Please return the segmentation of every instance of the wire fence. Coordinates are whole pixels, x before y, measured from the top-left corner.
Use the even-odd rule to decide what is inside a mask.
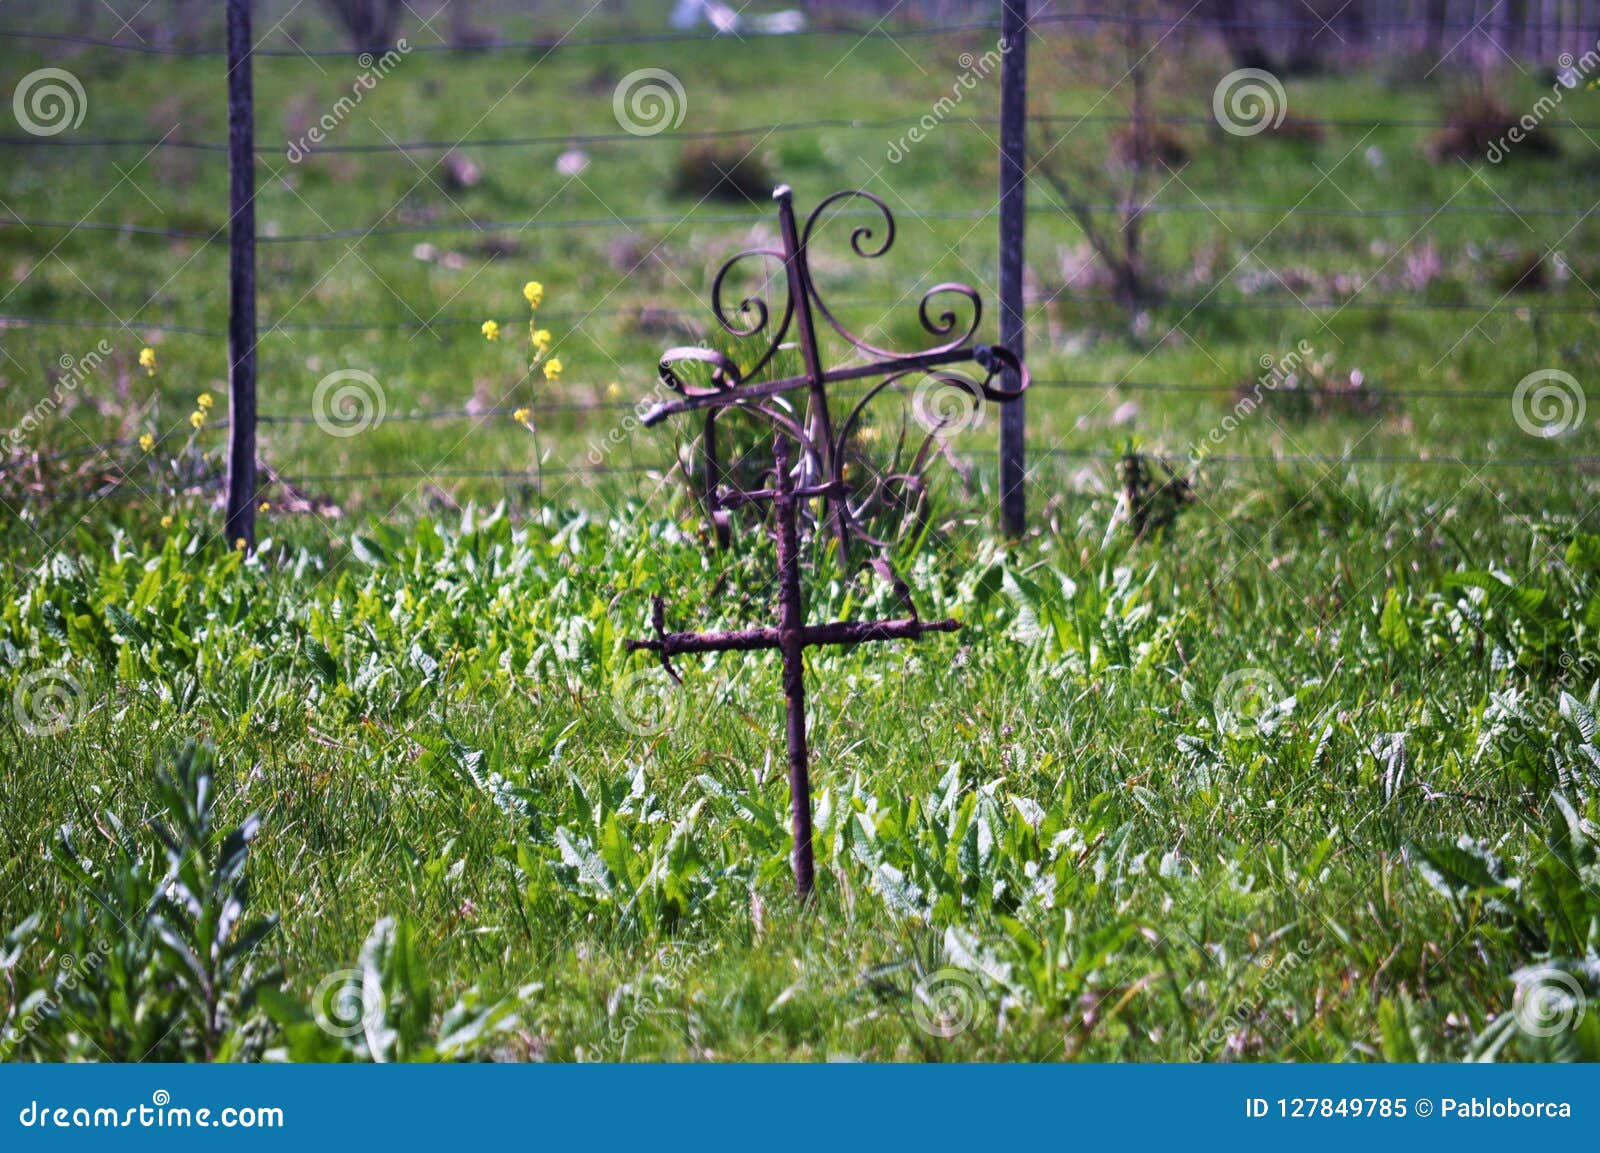
[[[924,118],[900,116],[785,120],[649,135],[627,132],[586,132],[318,144],[305,157],[429,153],[475,150],[667,145],[844,131],[907,131]],[[749,211],[484,221],[387,222],[254,237],[260,246],[311,245],[425,235],[629,231],[679,225],[749,228],[767,223],[766,216]],[[1140,215],[1295,216],[1361,220],[1541,219],[1581,225],[1599,208],[1490,204],[1307,205],[1199,199],[1138,205]],[[1209,453],[1205,462],[1274,467],[1361,465],[1434,468],[1595,470],[1600,456],[1466,456],[1419,451],[1414,453]],[[1319,299],[1264,299],[1220,294],[1216,290],[1147,302],[1148,311],[1272,310],[1293,312],[1492,313],[1502,305],[1402,297]],[[298,486],[456,480],[528,482],[547,476],[669,472],[673,464],[548,464],[524,469],[385,469],[274,475],[270,483]],[[1192,20],[1125,12],[1037,13],[1028,24],[1036,37],[1049,28],[1132,28],[1217,35],[1237,31],[1325,34],[1335,26],[1319,18],[1230,21],[1211,15]],[[724,38],[699,32],[618,32],[592,36],[497,41],[468,47],[446,43],[411,46],[410,52],[544,55],[586,48],[717,43]],[[228,222],[202,227],[173,227],[117,221],[37,218],[6,212],[0,225],[36,232],[89,233],[212,245],[224,238]],[[175,137],[67,135],[0,135],[0,146],[44,150],[171,150],[228,156],[229,142]],[[530,405],[435,409],[385,414],[390,422],[479,422],[528,410],[531,415],[629,412],[635,405],[615,400],[539,400]],[[85,33],[0,28],[0,41],[183,58],[220,56],[225,48],[134,43]],[[260,339],[291,332],[428,332],[479,327],[479,319],[442,314],[425,320],[264,320]],[[225,341],[227,329],[161,319],[105,320],[14,312],[0,315],[0,328],[135,329]],[[886,23],[821,25],[785,35],[906,41],[997,32],[998,19],[889,27]],[[1226,396],[1238,385],[1169,380],[1050,377],[1033,380],[1035,388],[1058,391]],[[1216,117],[1153,112],[1123,113],[1091,111],[1032,115],[1029,121],[1043,126],[1201,125],[1215,129]],[[1295,124],[1307,131],[1392,132],[1440,131],[1460,126],[1458,118],[1295,117]],[[0,465],[0,476],[66,462],[149,450],[137,436],[19,456]],[[1488,36],[1504,26],[1482,18],[1368,18],[1361,21],[1361,34],[1411,32]],[[1362,401],[1403,404],[1414,401],[1507,403],[1507,390],[1393,387],[1358,389]],[[36,491],[29,495],[45,501],[101,500],[111,493],[170,495],[119,476],[86,491]],[[896,218],[914,222],[979,222],[997,217],[997,208],[899,210]],[[1518,301],[1511,306],[1526,319],[1593,314],[1593,305]],[[250,54],[266,58],[350,58],[354,50],[259,45]],[[1126,302],[1110,294],[1059,292],[1047,304],[1120,309]],[[1036,448],[1041,456],[1062,460],[1115,461],[1123,455],[1110,449]],[[1528,19],[1519,34],[1575,36],[1580,21]],[[1600,122],[1551,117],[1540,122],[1541,130],[1600,134]],[[263,426],[311,425],[322,419],[307,413],[267,412],[255,418]],[[941,116],[941,124],[981,130],[1000,124],[997,116]],[[1062,219],[1070,206],[1051,201],[1029,205],[1028,216]],[[642,306],[629,304],[586,309],[580,316],[636,314]],[[1126,212],[1127,203],[1089,203],[1071,207],[1098,213]],[[649,306],[660,319],[691,322],[690,311]],[[250,151],[258,160],[283,154],[282,147],[256,146]],[[845,302],[846,307],[899,303],[880,297]],[[876,214],[844,211],[839,219],[876,219]],[[191,492],[218,478],[204,476],[185,485]],[[204,424],[207,431],[232,427],[223,419]],[[962,454],[978,461],[994,454],[975,450]],[[181,435],[168,432],[154,439],[161,446]]]

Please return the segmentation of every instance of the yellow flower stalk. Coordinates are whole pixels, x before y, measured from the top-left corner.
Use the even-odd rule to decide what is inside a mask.
[[[154,435],[148,432],[140,436],[138,443],[141,450],[147,453],[151,451],[155,445],[155,440]]]
[[[189,418],[189,422],[194,429],[198,430],[205,424],[205,414],[198,410],[191,413]]]
[[[523,287],[523,294],[531,309],[537,309],[542,301],[544,293],[544,286],[538,281],[529,280]]]
[[[144,368],[149,376],[155,375],[157,362],[154,349],[148,346],[141,349],[138,359],[140,366]]]
[[[530,333],[530,340],[532,345],[541,355],[548,353],[553,339],[550,330],[542,329],[532,329]]]
[[[527,407],[519,407],[513,414],[514,420],[521,424],[527,424],[531,417],[531,410]]]
[[[486,320],[481,327],[481,331],[485,338],[490,341],[495,341],[499,339],[500,333],[500,327],[496,321],[492,320]]]
[[[196,404],[198,409],[203,412],[208,412],[214,406],[214,399],[209,392],[203,392],[197,398]]]
[[[545,363],[543,370],[543,374],[546,380],[554,381],[558,378],[563,370],[563,366],[560,358],[552,358]]]

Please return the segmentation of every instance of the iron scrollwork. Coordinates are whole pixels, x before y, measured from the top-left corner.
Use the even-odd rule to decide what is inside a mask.
[[[737,253],[721,266],[712,282],[711,307],[722,330],[735,340],[756,342],[749,368],[743,368],[729,354],[703,346],[677,347],[662,354],[659,381],[672,396],[643,413],[642,422],[651,427],[676,414],[703,413],[703,497],[721,538],[726,540],[728,511],[755,494],[726,486],[725,465],[718,450],[717,417],[731,410],[756,414],[799,446],[802,482],[813,487],[825,505],[823,520],[846,553],[853,537],[879,548],[887,543],[869,531],[869,510],[890,501],[920,500],[925,488],[921,475],[942,424],[923,420],[929,436],[906,468],[877,475],[866,486],[847,484],[847,460],[870,403],[888,390],[904,390],[909,380],[920,377],[931,383],[943,403],[1007,403],[1021,396],[1028,386],[1027,368],[1016,355],[1001,346],[972,344],[983,315],[981,296],[971,286],[956,282],[939,283],[921,294],[916,319],[932,343],[914,351],[898,351],[870,341],[848,328],[817,287],[808,258],[817,232],[835,206],[863,200],[882,222],[858,224],[850,233],[849,248],[859,258],[878,259],[891,249],[896,233],[893,215],[885,201],[864,190],[842,190],[825,198],[798,224],[789,187],[775,190],[783,248],[754,248]],[[752,260],[783,267],[781,304],[766,299],[772,277],[756,292],[738,295],[737,308],[728,308],[735,269]],[[858,361],[830,369],[823,366],[816,322],[817,316],[856,352]],[[875,380],[835,429],[829,407],[828,384]],[[797,348],[804,369],[787,376],[771,372],[781,350]]]

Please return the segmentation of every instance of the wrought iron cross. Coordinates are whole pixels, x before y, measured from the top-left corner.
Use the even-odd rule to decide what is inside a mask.
[[[660,361],[660,380],[679,397],[648,410],[642,422],[651,426],[677,413],[705,410],[706,500],[714,518],[739,505],[770,502],[775,517],[779,587],[777,625],[697,633],[666,631],[664,603],[655,597],[652,610],[653,639],[627,641],[627,651],[655,651],[672,679],[679,680],[671,658],[685,654],[776,649],[781,653],[793,829],[793,870],[800,897],[810,896],[815,879],[803,656],[808,647],[919,639],[928,633],[956,631],[961,625],[953,619],[922,621],[906,587],[881,556],[872,565],[893,587],[907,614],[899,618],[806,625],[800,571],[800,508],[813,500],[822,500],[843,561],[852,536],[883,546],[860,526],[861,502],[852,503],[844,472],[845,449],[867,403],[884,391],[920,374],[950,385],[975,404],[1013,400],[1027,387],[1027,371],[1015,356],[1001,347],[968,345],[981,317],[981,298],[967,285],[944,283],[923,294],[918,312],[924,330],[940,339],[933,348],[904,354],[878,348],[850,333],[825,305],[811,277],[806,251],[812,232],[827,207],[859,196],[877,207],[887,227],[882,244],[868,250],[874,232],[864,225],[852,231],[851,247],[868,259],[886,253],[894,238],[894,218],[881,200],[862,191],[838,192],[822,201],[800,228],[794,214],[789,188],[776,189],[783,248],[743,251],[724,264],[713,282],[712,306],[725,330],[737,337],[770,336],[752,368],[742,372],[728,355],[702,347],[672,349]],[[773,486],[748,491],[723,487],[714,423],[719,413],[732,408],[760,415],[775,426]],[[722,292],[730,271],[741,259],[753,256],[783,260],[788,291],[781,319],[773,326],[771,310],[761,296],[744,298],[738,311],[755,319],[741,326],[723,309]],[[817,339],[816,313],[868,360],[825,371]],[[835,432],[828,409],[827,384],[878,378]],[[794,324],[805,370],[802,375],[756,382]],[[971,305],[972,321],[962,330],[950,308],[933,317],[929,304],[942,293],[959,295]],[[685,384],[676,368],[692,361],[709,366],[710,386]],[[785,394],[804,389],[808,400],[802,416],[781,401]],[[981,382],[952,371],[950,366],[976,362],[987,374]],[[790,444],[799,445],[804,458],[796,471]],[[1001,372],[1010,378],[1010,388],[991,384]]]

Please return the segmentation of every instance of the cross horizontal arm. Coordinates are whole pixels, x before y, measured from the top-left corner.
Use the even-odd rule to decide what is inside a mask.
[[[743,401],[761,399],[814,385],[807,374],[754,384],[740,384],[684,394],[681,399],[663,402],[652,407],[639,418],[643,426],[653,426],[673,415],[710,407],[724,407]],[[822,384],[886,376],[966,362],[982,362],[988,351],[986,346],[970,346],[939,353],[917,354],[836,369],[820,374]]]
[[[944,633],[958,631],[961,623],[953,619],[925,621],[915,618],[900,618],[873,621],[839,622],[806,626],[799,631],[802,646],[842,645],[903,639],[918,639],[925,634],[936,632]],[[695,633],[666,633],[652,640],[627,640],[627,651],[654,651],[666,657],[678,655],[725,651],[749,651],[781,648],[783,631],[773,626],[736,630],[718,630]]]

